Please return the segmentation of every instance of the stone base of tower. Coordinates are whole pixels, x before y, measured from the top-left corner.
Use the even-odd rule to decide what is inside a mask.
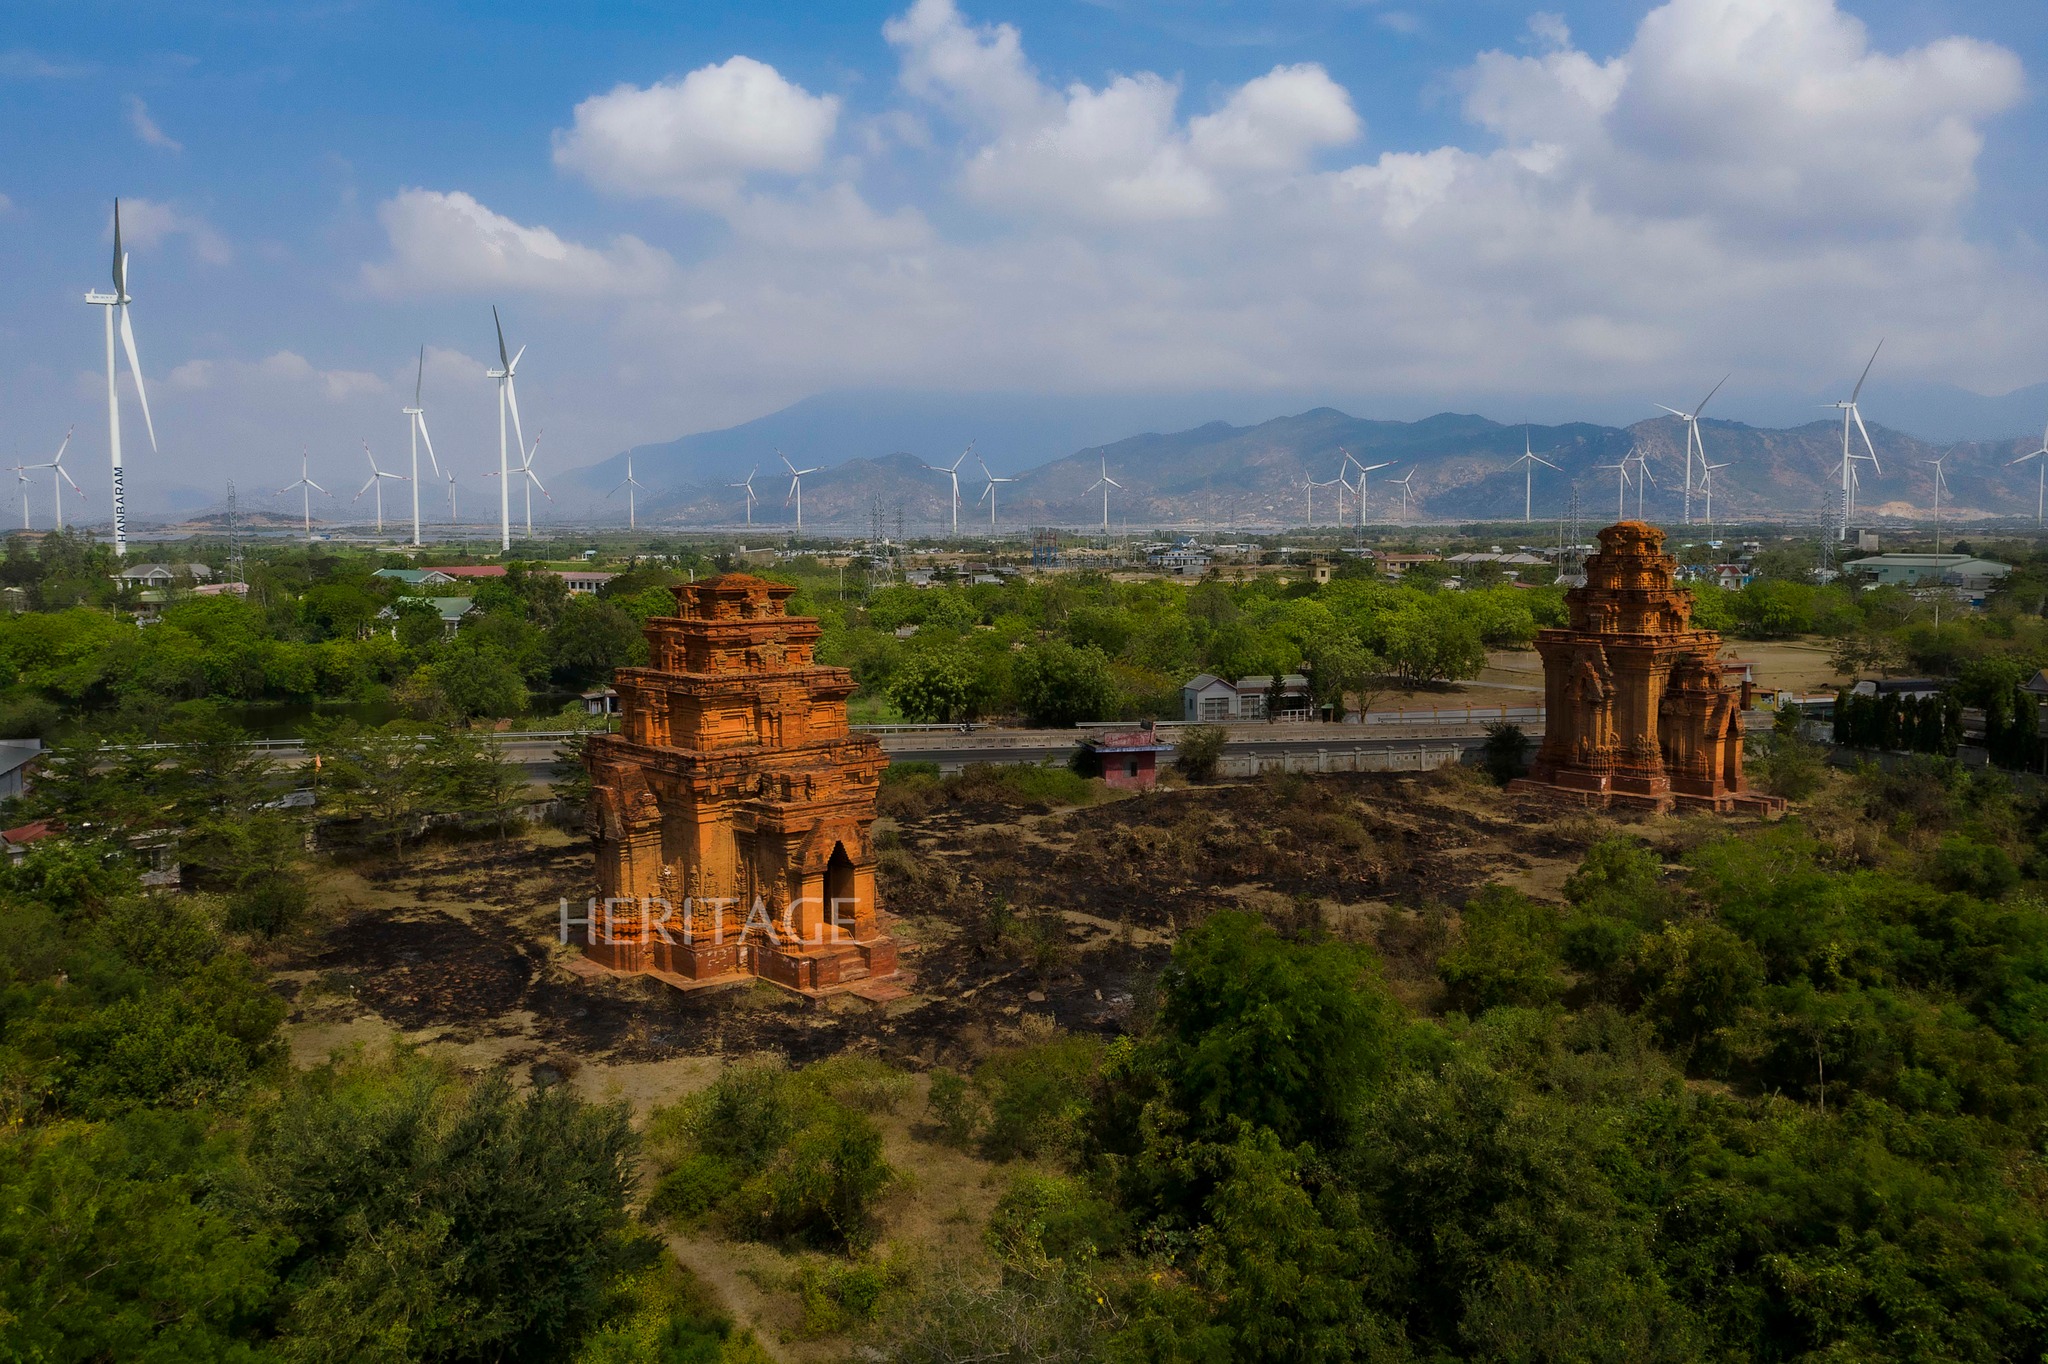
[[[896,942],[885,934],[862,940],[848,940],[827,944],[788,945],[748,941],[730,941],[709,945],[616,939],[585,944],[583,957],[615,975],[648,975],[676,988],[693,989],[766,981],[806,997],[821,998],[882,983],[908,984],[910,976],[899,967]]]
[[[1673,811],[1718,813],[1726,815],[1749,814],[1772,820],[1783,815],[1787,804],[1783,798],[1746,791],[1690,791],[1673,788],[1668,782],[1652,783],[1633,782],[1608,774],[1560,771],[1514,779],[1506,788],[1509,794],[1544,796],[1591,808],[1623,807],[1661,813]]]

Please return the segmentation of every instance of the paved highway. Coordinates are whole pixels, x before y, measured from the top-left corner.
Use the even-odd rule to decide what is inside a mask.
[[[1544,733],[1541,708],[1446,708],[1433,711],[1391,712],[1369,716],[1364,724],[1227,725],[1226,771],[1247,767],[1251,759],[1261,767],[1285,765],[1301,770],[1382,769],[1437,765],[1452,751],[1468,750],[1483,741],[1487,727],[1504,719],[1517,723],[1533,741]],[[979,729],[964,732],[954,727],[881,727],[874,732],[891,760],[934,762],[945,772],[974,763],[1039,763],[1064,761],[1084,738],[1112,727],[1096,725],[1077,730]],[[549,779],[564,734],[494,735],[506,756],[537,782]],[[308,761],[304,750],[292,742],[266,744],[281,766],[296,767]],[[1752,711],[1744,714],[1745,729],[1769,728],[1772,718],[1769,712]],[[1170,744],[1181,725],[1159,726],[1160,741]]]

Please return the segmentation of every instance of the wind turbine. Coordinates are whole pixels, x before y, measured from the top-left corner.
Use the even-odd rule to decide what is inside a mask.
[[[531,515],[531,493],[537,487],[548,500],[552,502],[552,497],[541,483],[531,465],[536,455],[543,432],[537,432],[536,439],[531,448],[523,454],[519,472],[522,478],[525,506],[525,532],[529,542],[533,535]]]
[[[1360,481],[1356,489],[1359,498],[1358,523],[1361,530],[1366,526],[1366,475],[1371,472],[1394,466],[1395,461],[1383,462],[1368,466],[1363,464],[1350,454],[1348,450],[1340,446],[1340,451],[1347,465],[1357,467]],[[1340,466],[1340,480],[1342,476],[1342,468],[1345,466]]]
[[[1941,521],[1940,514],[1942,493],[1946,491],[1945,482],[1944,461],[1956,451],[1951,449],[1935,459],[1923,461],[1934,468],[1934,510],[1935,532],[1935,553],[1938,558],[1941,552]]]
[[[1724,377],[1690,413],[1661,404],[1656,405],[1679,418],[1687,427],[1685,484],[1683,520],[1686,525],[1692,524],[1691,500],[1694,485],[1693,458],[1696,450],[1701,466],[1706,464],[1703,438],[1699,425],[1700,414],[1731,375]]]
[[[31,530],[27,484],[30,482],[24,465],[17,463],[13,468],[17,478],[18,494],[21,504],[24,531]]]
[[[1639,450],[1632,451],[1636,461],[1638,473],[1636,484],[1638,499],[1637,521],[1644,520],[1643,507],[1646,486],[1657,486],[1649,470],[1646,453]]]
[[[1540,457],[1534,455],[1530,448],[1529,428],[1525,425],[1525,455],[1511,462],[1523,462],[1525,469],[1525,525],[1531,521],[1533,468],[1537,463],[1556,471],[1561,471],[1558,466]]]
[[[515,383],[517,363],[524,353],[525,346],[509,356],[497,310],[493,305],[493,314],[502,367],[488,371],[488,376],[499,380],[500,457],[501,527],[501,552],[510,552],[509,492],[511,472],[506,437],[506,415],[509,407],[513,435],[517,438],[524,462],[525,444],[517,405]]]
[[[309,453],[302,449],[302,475],[300,480],[280,490],[277,495],[282,495],[296,488],[302,491],[302,515],[305,534],[310,542],[310,491],[317,490],[322,492],[324,496],[331,496],[326,489],[311,480],[308,474]]]
[[[1304,480],[1304,485],[1307,495],[1307,525],[1309,529],[1313,529],[1313,494],[1314,488],[1321,485],[1311,477]]]
[[[802,495],[801,478],[806,475],[822,471],[824,466],[816,466],[799,470],[788,461],[778,449],[777,454],[791,475],[792,480],[789,493],[785,496],[785,506],[794,498],[796,517],[796,533],[800,537],[802,529]]]
[[[956,539],[958,535],[958,514],[960,503],[958,468],[973,451],[974,444],[971,440],[968,445],[951,466],[939,466],[926,463],[924,467],[931,471],[945,473],[949,477],[951,489],[951,535]]]
[[[364,452],[372,470],[372,474],[352,501],[359,500],[362,495],[374,488],[375,492],[377,531],[381,534],[383,530],[381,506],[381,482],[390,479],[405,480],[406,476],[393,472],[382,471],[377,465],[365,439],[363,445]]]
[[[1103,495],[1103,534],[1105,541],[1109,535],[1109,488],[1123,489],[1123,485],[1111,478],[1106,472],[1106,457],[1101,457],[1101,472],[1098,481],[1085,491],[1092,492],[1100,487]]]
[[[756,495],[752,487],[752,481],[758,472],[758,466],[754,467],[744,481],[725,485],[732,488],[741,488],[745,490],[746,506],[746,524],[751,527],[751,512],[756,500]]]
[[[996,477],[984,462],[977,457],[977,461],[985,476],[987,483],[982,497],[989,502],[990,525],[993,532],[997,523],[997,514],[995,488],[1000,484],[1017,480],[1013,477]]]
[[[1618,471],[1617,510],[1617,521],[1625,519],[1625,495],[1630,482],[1630,460],[1634,453],[1633,448],[1629,456],[1625,456],[1621,463],[1595,466],[1599,469],[1610,469]]]
[[[1705,498],[1705,517],[1707,526],[1711,529],[1714,523],[1712,504],[1713,491],[1712,476],[1714,472],[1731,466],[1733,462],[1724,462],[1720,464],[1708,464],[1703,461],[1701,485]]]
[[[633,474],[630,449],[626,455],[626,475],[624,480],[607,494],[608,498],[615,495],[620,489],[628,490],[629,529],[637,529],[635,495],[638,490],[644,490],[644,485],[638,484]],[[536,448],[539,441],[537,435]]]
[[[112,268],[113,293],[87,292],[85,302],[106,308],[106,345],[112,492],[113,549],[117,557],[125,556],[126,538],[124,479],[114,341],[118,311],[118,328],[143,414],[153,453],[157,447],[129,312],[127,255],[122,246],[118,198],[114,206],[114,238]]]
[[[458,523],[457,504],[456,475],[452,469],[445,471],[450,500],[450,523],[451,527]]]
[[[416,377],[415,403],[403,411],[410,417],[413,545],[418,548],[421,543],[419,499],[420,495],[417,462],[420,444],[424,439],[432,466],[438,478],[440,471],[426,427],[421,397],[423,380],[424,350],[422,345]]]
[[[1881,474],[1881,468],[1858,406],[1860,391],[1883,344],[1881,338],[1848,400],[1822,405],[1843,410],[1842,463],[1840,467],[1842,478],[1842,518],[1839,538],[1847,541],[1858,480],[1851,460],[1867,458],[1862,455],[1851,456],[1851,422],[1866,444],[1867,457],[1875,472]]]
[[[1402,520],[1404,524],[1408,521],[1410,500],[1410,483],[1417,469],[1412,469],[1402,478],[1394,481],[1402,490]]]
[[[63,527],[61,508],[61,491],[63,484],[69,483],[82,500],[86,496],[61,463],[71,438],[69,429],[54,458],[47,463],[17,467],[19,471],[18,476],[25,484],[27,471],[49,468],[53,474],[54,528],[61,531]],[[27,497],[25,487],[23,493],[24,529],[29,529]]]
[[[2048,459],[2042,458],[2048,455],[2048,430],[2045,429],[2041,447],[2010,462],[2008,467],[2032,460],[2043,460],[2037,467],[2037,527],[2042,526],[2044,510],[2048,510]]]

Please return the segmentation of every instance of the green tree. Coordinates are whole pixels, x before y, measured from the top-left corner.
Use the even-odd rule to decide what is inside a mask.
[[[967,718],[974,683],[971,668],[963,652],[951,646],[914,651],[896,670],[887,690],[890,699],[908,720],[923,723],[948,723]]]
[[[1095,648],[1079,648],[1060,640],[1050,640],[1024,650],[1015,667],[1015,686],[1020,707],[1033,723],[1058,727],[1070,726],[1082,720],[1105,717],[1115,694],[1106,658]]]
[[[297,1287],[278,1342],[284,1358],[303,1361],[525,1359],[558,1357],[595,1317],[615,1276],[639,1260],[626,1223],[638,1147],[624,1106],[587,1105],[562,1085],[517,1092],[502,1071],[465,1084],[434,1063],[400,1053],[383,1062],[330,1065],[296,1078],[273,1108],[260,1115],[250,1146],[251,1177],[239,1201],[287,1236],[292,1249],[283,1271]]]

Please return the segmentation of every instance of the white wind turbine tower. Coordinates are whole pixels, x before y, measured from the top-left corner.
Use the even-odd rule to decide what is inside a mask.
[[[2033,460],[2042,460],[2037,466],[2037,527],[2042,526],[2044,511],[2048,511],[2048,457],[2048,430],[2044,430],[2041,448],[2010,462],[2009,467]]]
[[[1402,523],[1407,523],[1409,519],[1411,482],[1417,470],[1412,469],[1402,478],[1394,481],[1402,490]]]
[[[1108,476],[1106,468],[1106,457],[1101,457],[1101,472],[1098,481],[1085,491],[1092,492],[1098,488],[1102,489],[1103,503],[1102,535],[1106,541],[1109,536],[1109,488],[1123,489],[1123,485]]]
[[[417,458],[421,441],[425,442],[431,465],[438,478],[440,471],[427,430],[421,398],[423,381],[424,349],[422,345],[416,377],[415,403],[403,411],[410,417],[413,544],[416,548],[421,545],[420,513],[420,483],[418,475]]]
[[[985,499],[989,502],[990,525],[993,532],[997,524],[996,487],[1001,484],[1017,480],[1013,477],[996,477],[984,462],[977,457],[977,462],[980,466],[987,481],[982,498],[977,500],[977,506],[980,500]]]
[[[457,500],[457,489],[456,476],[452,468],[445,472],[450,501],[450,527],[458,525]]]
[[[83,491],[61,464],[71,438],[71,431],[67,429],[67,433],[54,458],[47,463],[17,467],[26,469],[18,476],[25,482],[27,472],[47,468],[53,472],[53,500],[55,529],[62,531],[61,491],[63,484],[69,483],[81,499],[85,498]],[[24,529],[28,529],[28,511],[26,488],[23,493]]]
[[[1625,495],[1630,483],[1630,460],[1636,452],[1632,449],[1629,456],[1625,456],[1621,463],[1595,466],[1599,469],[1610,469],[1618,471],[1617,508],[1617,521],[1625,519]]]
[[[28,495],[28,487],[29,479],[24,465],[17,463],[13,468],[17,478],[18,494],[22,510],[24,531],[31,529]]]
[[[758,472],[758,466],[754,467],[745,480],[725,485],[731,488],[745,489],[746,524],[751,527],[751,512],[756,500],[756,495],[751,483]]]
[[[373,473],[352,501],[359,500],[364,493],[375,489],[376,517],[377,531],[381,534],[383,530],[381,502],[381,482],[388,479],[405,480],[406,476],[398,473],[383,471],[377,466],[366,440],[362,443],[364,451]]]
[[[644,485],[640,485],[634,477],[630,450],[626,455],[626,475],[623,481],[607,494],[608,498],[624,488],[628,493],[629,529],[637,529],[635,495],[637,491],[644,490]]]
[[[106,342],[114,547],[117,558],[125,554],[126,536],[124,479],[114,341],[116,326],[115,312],[119,313],[118,328],[145,421],[153,452],[157,448],[129,313],[127,256],[122,247],[118,198],[114,205],[113,293],[88,292],[85,296],[87,303],[106,308]]]
[[[1694,487],[1694,457],[1696,451],[1701,465],[1706,465],[1703,437],[1699,426],[1700,414],[1731,375],[1724,377],[1690,413],[1661,404],[1656,405],[1679,418],[1686,425],[1686,455],[1683,518],[1685,524],[1692,524],[1691,500]]]
[[[1359,499],[1358,514],[1358,524],[1361,530],[1366,527],[1366,476],[1371,472],[1391,467],[1397,462],[1383,462],[1368,466],[1360,462],[1341,446],[1340,451],[1347,465],[1357,469],[1359,480],[1356,490]],[[1342,476],[1342,466],[1340,466],[1340,480]]]
[[[1531,521],[1533,468],[1537,463],[1556,471],[1560,471],[1558,466],[1540,457],[1534,455],[1530,447],[1529,429],[1525,425],[1525,454],[1514,461],[1523,463],[1525,470],[1525,525]]]
[[[793,498],[796,515],[796,533],[800,537],[802,529],[802,490],[801,479],[806,475],[822,471],[825,466],[815,466],[799,470],[788,461],[778,449],[777,454],[791,475],[792,480],[790,489],[785,498],[785,505],[789,505]]]
[[[960,496],[958,471],[962,463],[973,451],[975,444],[971,441],[951,466],[938,466],[927,463],[923,466],[931,471],[945,473],[949,476],[951,492],[951,535],[956,539],[958,535],[958,515],[960,504]]]
[[[488,371],[488,376],[499,380],[500,456],[501,528],[501,552],[510,552],[509,494],[511,471],[507,444],[506,416],[509,408],[513,436],[517,438],[524,463],[526,449],[517,405],[515,383],[517,363],[524,353],[523,345],[516,354],[508,354],[501,321],[494,305],[493,312],[502,367]]]
[[[1842,516],[1839,538],[1846,541],[1853,512],[1855,494],[1859,481],[1854,469],[1854,461],[1867,458],[1876,473],[1881,474],[1881,468],[1858,406],[1860,391],[1883,344],[1881,338],[1848,400],[1823,405],[1843,410],[1842,462],[1840,468],[1842,480]],[[1851,455],[1851,422],[1861,435],[1868,455]]]
[[[280,490],[277,495],[282,495],[294,489],[302,490],[302,516],[305,536],[311,541],[310,522],[310,491],[321,491],[324,496],[331,496],[325,488],[310,479],[308,472],[309,452],[302,450],[302,474],[300,480]]]

